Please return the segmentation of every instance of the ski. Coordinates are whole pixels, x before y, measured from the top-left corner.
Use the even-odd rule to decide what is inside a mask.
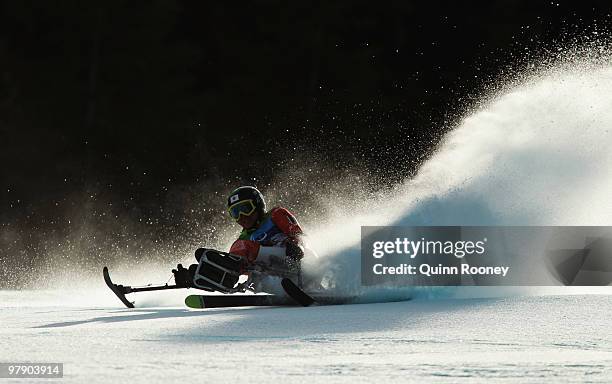
[[[257,295],[227,294],[216,295],[208,294],[203,294],[201,295],[190,295],[185,298],[185,303],[188,307],[197,309],[210,308],[236,307],[253,306],[288,306],[295,305],[290,298],[274,295]]]
[[[320,306],[354,304],[358,296],[340,296],[334,295],[329,292],[311,292],[308,294],[300,288],[291,280],[285,277],[281,282],[283,288],[287,295],[300,305],[307,307],[313,305]]]
[[[290,306],[303,305],[294,299],[288,296],[268,295],[220,294],[222,295],[212,294],[202,294],[200,295],[190,295],[185,298],[185,305],[190,308],[198,309],[211,308],[237,307],[256,306]],[[333,305],[354,304],[356,296],[334,296],[322,294],[313,294],[311,297],[313,301],[312,305],[320,306]]]
[[[299,304],[305,307],[312,305],[315,301],[314,299],[303,291],[292,281],[288,278],[283,278],[281,282],[282,287],[289,297],[290,297],[294,300]]]

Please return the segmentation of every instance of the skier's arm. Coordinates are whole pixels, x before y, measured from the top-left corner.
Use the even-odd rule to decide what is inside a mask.
[[[300,237],[303,233],[302,229],[294,215],[290,213],[287,209],[280,207],[272,209],[271,216],[272,220],[275,224],[280,229],[288,236],[288,240],[285,243],[286,248],[285,253],[288,258],[295,260],[299,260],[303,258],[304,252],[301,242]]]
[[[256,261],[268,264],[271,257],[279,257],[281,258],[288,257],[295,260],[300,260],[303,256],[303,250],[301,246],[295,242],[289,240],[286,244],[286,247],[274,246],[262,246],[257,242],[250,240],[239,240],[241,239],[235,241],[230,249],[229,253],[243,257],[250,265]]]
[[[260,249],[260,245],[257,241],[237,239],[232,245],[229,251],[229,253],[237,255],[242,257],[247,260],[248,263],[253,263],[257,257],[259,253]]]
[[[274,223],[279,229],[293,240],[298,240],[300,235],[303,233],[302,229],[294,215],[292,214],[286,209],[282,207],[277,207],[271,210],[271,218]]]
[[[301,259],[303,256],[303,250],[300,244],[299,237],[303,232],[296,218],[287,210],[281,207],[276,207],[271,212],[271,218],[275,225],[284,233],[289,237],[286,243],[286,248],[277,246],[261,246],[257,241],[239,239],[234,242],[230,249],[230,253],[240,256],[246,259],[249,264],[253,263],[257,260],[265,263],[265,260],[271,256],[288,256],[293,259]]]

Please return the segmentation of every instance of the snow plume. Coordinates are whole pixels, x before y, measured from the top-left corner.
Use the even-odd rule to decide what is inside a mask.
[[[416,176],[406,181],[382,198],[376,198],[359,207],[345,201],[338,204],[340,212],[330,212],[330,220],[310,234],[310,239],[323,262],[313,263],[306,269],[314,273],[330,270],[337,287],[384,299],[386,294],[360,290],[360,226],[385,225],[610,225],[612,221],[612,150],[612,61],[601,58],[595,61],[577,59],[551,65],[499,90],[477,109],[458,122],[442,141],[437,150],[421,167]],[[446,296],[458,290],[450,288],[431,288],[416,294]],[[406,294],[415,294],[415,290],[405,289]]]

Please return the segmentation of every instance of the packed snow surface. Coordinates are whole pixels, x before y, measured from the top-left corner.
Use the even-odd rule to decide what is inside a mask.
[[[612,295],[527,296],[478,299],[413,300],[402,302],[302,308],[292,307],[190,310],[178,305],[184,293],[175,293],[166,300],[176,300],[177,306],[126,309],[109,293],[99,292],[88,306],[88,294],[63,291],[0,291],[0,362],[64,362],[64,383],[132,382],[137,383],[191,382],[260,382],[277,378],[286,382],[335,383],[375,382],[381,379],[417,383],[425,380],[443,383],[570,382],[606,383],[612,381]]]

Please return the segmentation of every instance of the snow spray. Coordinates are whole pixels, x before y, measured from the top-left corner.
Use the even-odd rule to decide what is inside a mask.
[[[349,216],[340,213],[310,234],[310,240],[320,256],[320,261],[306,266],[311,272],[329,275],[330,285],[342,291],[358,292],[366,297],[382,299],[390,292],[398,296],[398,290],[378,289],[364,291],[360,286],[360,226],[393,225],[605,225],[612,223],[612,150],[612,61],[604,59],[594,62],[577,58],[550,66],[505,87],[482,103],[481,107],[464,117],[443,139],[437,150],[420,168],[416,176],[399,185],[383,199],[373,199]],[[401,289],[407,295],[447,296],[456,293],[457,288]],[[481,288],[477,296],[492,288]]]

